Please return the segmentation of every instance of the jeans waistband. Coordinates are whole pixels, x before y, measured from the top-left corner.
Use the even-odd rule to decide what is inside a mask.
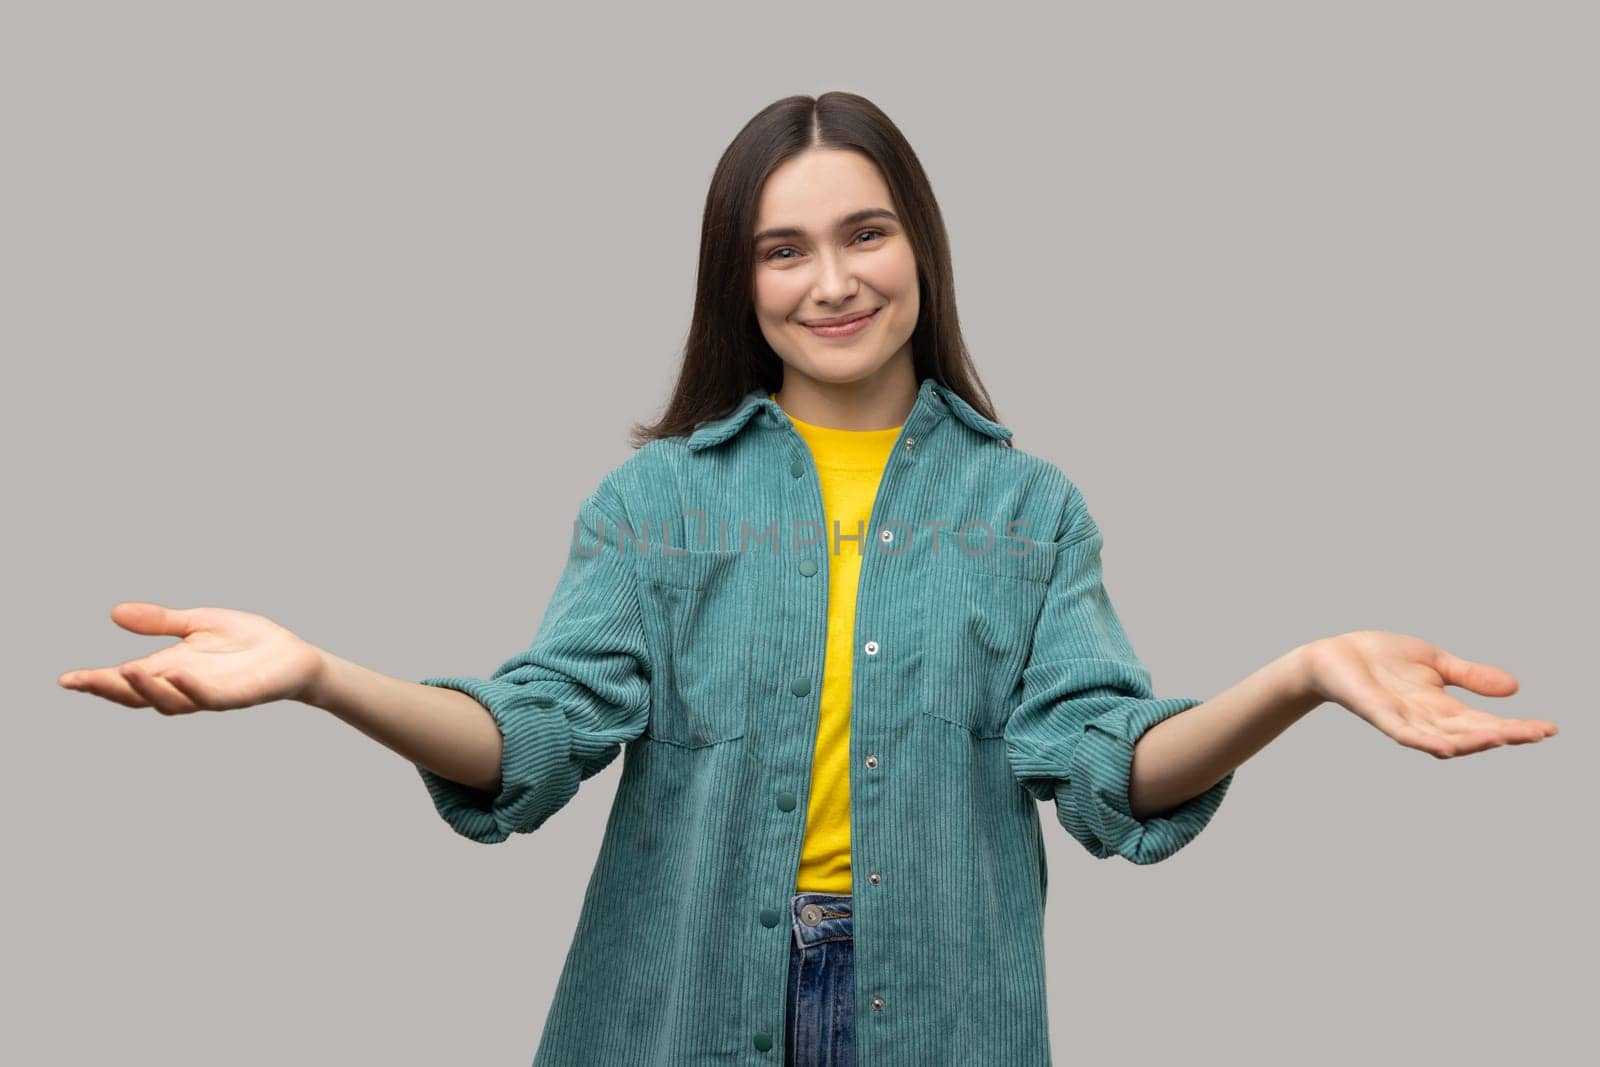
[[[851,940],[853,936],[853,916],[851,895],[815,892],[793,894],[791,901],[791,917],[796,945],[802,948],[821,942]]]

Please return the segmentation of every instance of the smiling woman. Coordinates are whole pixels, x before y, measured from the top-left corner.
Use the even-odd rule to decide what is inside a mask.
[[[996,415],[969,355],[957,319],[949,241],[931,183],[910,144],[889,117],[864,97],[844,92],[782,99],[755,115],[728,147],[713,174],[700,233],[699,284],[677,384],[658,420],[633,427],[634,445],[691,434],[699,425],[725,414],[757,387],[774,392],[783,409],[812,424],[848,430],[875,430],[900,424],[917,383],[929,377],[949,387],[984,418]]]
[[[916,381],[912,339],[922,310],[915,249],[891,204],[896,201],[881,170],[861,152],[838,148],[813,146],[771,169],[758,200],[752,289],[755,317],[767,342],[787,370],[778,402],[801,419],[856,430],[896,424],[893,398],[904,396],[907,385]],[[848,396],[856,417],[837,422],[839,402]]]
[[[593,777],[626,752],[601,847],[534,1060],[541,1067],[699,1064],[1050,1063],[1043,926],[1047,879],[1039,806],[1091,855],[1158,864],[1190,844],[1217,813],[1239,764],[1320,702],[1338,701],[1403,743],[1442,757],[1550,736],[1553,723],[1498,719],[1443,692],[1445,684],[1508,696],[1517,679],[1407,636],[1366,630],[1297,646],[1214,698],[1158,697],[1102,582],[1101,534],[1077,486],[1055,463],[1019,448],[986,400],[959,330],[947,239],[928,179],[898,128],[868,100],[846,92],[784,98],[755,115],[724,152],[707,198],[693,317],[679,375],[661,419],[635,430],[636,449],[578,502],[573,542],[533,639],[488,674],[392,679],[316,648],[266,618],[223,609],[119,603],[112,617],[129,630],[183,639],[135,663],[63,674],[59,684],[171,715],[294,699],[323,708],[412,761],[440,817],[461,836],[489,845],[542,828]],[[521,480],[476,510],[497,520],[521,513],[531,496]],[[740,530],[735,545],[690,532]],[[510,925],[541,919],[516,907]]]

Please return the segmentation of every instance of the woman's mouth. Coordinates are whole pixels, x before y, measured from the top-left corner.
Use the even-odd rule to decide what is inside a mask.
[[[875,320],[877,314],[883,309],[879,308],[868,314],[843,324],[822,326],[802,323],[809,331],[818,336],[828,338],[840,338],[853,336],[863,331]]]

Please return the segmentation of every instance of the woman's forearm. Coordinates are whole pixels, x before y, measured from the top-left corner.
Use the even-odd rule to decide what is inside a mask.
[[[322,664],[314,681],[299,698],[303,702],[326,710],[403,757],[443,777],[493,795],[500,788],[502,736],[492,715],[477,700],[459,691],[392,678],[322,650]]]
[[[1164,812],[1205,791],[1287,729],[1292,724],[1324,701],[1312,691],[1306,645],[1302,645],[1279,657],[1212,699],[1164,720],[1148,730],[1136,741],[1128,798],[1135,818],[1144,819]]]

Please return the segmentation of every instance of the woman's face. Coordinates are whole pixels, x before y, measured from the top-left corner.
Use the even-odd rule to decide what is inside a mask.
[[[790,371],[828,383],[854,382],[871,377],[900,356],[910,363],[910,341],[919,313],[918,277],[912,248],[894,211],[890,190],[875,164],[855,151],[813,148],[786,162],[769,176],[759,197],[755,230],[753,284],[756,315],[764,337]],[[876,313],[852,333],[831,336],[807,324],[866,312]]]

